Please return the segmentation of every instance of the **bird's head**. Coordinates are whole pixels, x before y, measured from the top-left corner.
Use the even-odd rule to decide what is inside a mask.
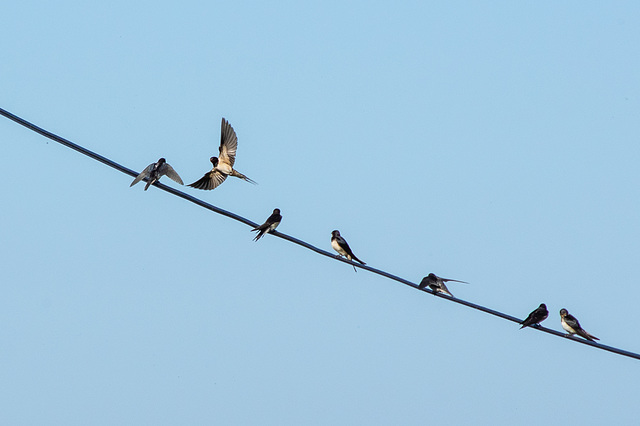
[[[333,232],[332,230],[332,237],[336,237],[340,236],[340,232],[338,230],[334,230]]]
[[[218,158],[216,157],[210,157],[210,161],[213,165],[214,167],[218,165]]]
[[[158,160],[158,164],[161,165],[165,163],[166,163],[166,159],[165,158],[161,158]]]
[[[273,210],[273,214],[278,214],[282,213],[280,211],[280,209],[276,208]]]
[[[547,309],[546,304],[542,303],[543,304],[540,304],[539,308],[545,309],[545,310]]]
[[[567,314],[568,316],[568,311],[564,308],[562,308],[559,313],[560,313],[560,315],[563,319]]]

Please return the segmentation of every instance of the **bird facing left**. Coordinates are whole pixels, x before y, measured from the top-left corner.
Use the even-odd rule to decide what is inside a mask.
[[[228,176],[233,176],[244,180],[255,185],[256,182],[234,169],[238,140],[237,136],[233,128],[226,119],[222,118],[221,131],[221,138],[218,157],[211,157],[210,160],[213,166],[211,170],[198,180],[188,185],[194,188],[204,190],[212,190],[216,188],[224,182]]]

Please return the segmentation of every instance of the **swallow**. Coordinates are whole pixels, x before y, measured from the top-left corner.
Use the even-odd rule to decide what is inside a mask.
[[[419,289],[424,289],[427,285],[435,294],[439,292],[446,294],[452,297],[454,297],[448,289],[444,283],[450,281],[462,283],[466,283],[468,282],[439,277],[431,272],[428,276],[424,277],[419,285]]]
[[[193,188],[205,190],[213,190],[225,181],[228,176],[234,176],[253,184],[257,183],[243,174],[233,169],[237,148],[237,137],[235,131],[226,119],[222,118],[221,131],[221,140],[219,150],[219,157],[211,157],[210,160],[213,166],[212,170],[208,172],[199,180],[188,185]]]
[[[157,163],[153,163],[146,167],[133,181],[130,185],[130,187],[136,184],[146,177],[148,179],[144,190],[146,191],[150,186],[160,179],[163,175],[167,175],[168,177],[183,186],[183,181],[174,169],[166,162],[165,158],[160,158]]]
[[[342,256],[346,257],[348,260],[353,261],[355,260],[365,266],[365,263],[356,257],[353,253],[345,239],[341,236],[338,230],[332,231],[331,244],[333,249],[339,253],[337,257]],[[356,270],[355,267],[354,265],[354,270]]]
[[[548,311],[546,306],[543,302],[540,306],[530,313],[526,319],[521,322],[521,329],[528,326],[535,326],[535,327],[539,326],[541,322],[545,320],[548,316]]]
[[[576,318],[570,314],[569,315],[568,311],[564,308],[560,310],[561,322],[563,329],[567,331],[569,336],[576,334],[590,341],[601,340],[596,337],[591,335],[583,329]]]
[[[282,217],[280,213],[280,209],[277,208],[273,210],[273,214],[262,224],[252,229],[252,231],[258,231],[258,234],[255,236],[254,241],[258,241],[266,233],[270,233],[275,230],[280,223],[282,219]]]

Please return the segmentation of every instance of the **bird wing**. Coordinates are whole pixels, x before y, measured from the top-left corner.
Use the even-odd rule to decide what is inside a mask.
[[[339,235],[336,239],[337,244],[349,255],[353,257],[353,253],[348,244],[344,238],[340,236]]]
[[[533,320],[536,313],[535,309],[534,311],[529,314],[526,319],[519,323],[524,327],[533,323]]]
[[[193,183],[188,185],[189,186],[197,189],[208,190],[212,190],[219,186],[220,184],[224,182],[227,176],[215,170],[212,170],[204,175],[201,179]]]
[[[268,218],[266,222],[270,224],[277,223],[281,222],[282,218],[283,217],[279,214],[275,214],[275,213]]]
[[[540,322],[544,320],[548,317],[548,310],[545,308],[543,308],[539,307],[534,311],[537,319],[538,317],[540,320]]]
[[[180,185],[184,185],[182,180],[178,174],[168,163],[164,163],[161,167],[159,171],[160,175],[165,175],[167,176],[174,181],[180,184]]]
[[[228,163],[233,167],[235,160],[237,148],[237,137],[235,132],[233,128],[226,119],[222,118],[221,131],[221,140],[219,150],[219,161]]]
[[[262,224],[252,229],[252,231],[259,231],[266,230],[270,225],[269,219]]]
[[[588,340],[600,340],[596,337],[591,335],[583,329],[577,319],[571,315],[567,314],[564,319],[569,326],[574,329],[577,334],[583,337]]]
[[[156,163],[152,163],[143,170],[133,181],[130,185],[130,187],[136,184],[141,181],[141,180],[150,176],[151,171],[152,171],[155,164]]]
[[[344,238],[340,237],[338,241],[340,245],[351,258],[350,260],[356,261],[362,264],[363,265],[367,264],[356,257],[356,256],[351,249]]]
[[[429,277],[424,277],[419,284],[419,286],[417,286],[421,289],[425,289],[424,288],[429,285],[430,281],[428,278]]]
[[[564,318],[565,323],[570,327],[576,331],[581,330],[581,328],[580,324],[576,318],[570,314],[567,314]]]

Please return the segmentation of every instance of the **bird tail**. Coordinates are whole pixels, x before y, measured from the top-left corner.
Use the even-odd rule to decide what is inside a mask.
[[[146,185],[144,189],[146,191],[149,187],[154,181],[153,180],[149,178],[147,181]]]
[[[579,334],[586,339],[591,341],[600,340],[600,339],[590,334],[584,330],[580,330]]]
[[[266,233],[268,229],[268,227],[263,224],[255,227],[250,231],[254,232],[252,231],[256,231],[258,232],[253,241],[257,241],[264,236],[265,232]]]
[[[231,175],[237,177],[255,185],[258,183],[249,178],[245,175],[233,169]]]
[[[366,265],[366,263],[357,258],[355,255],[352,255],[352,260],[354,260],[358,262],[363,265]]]

